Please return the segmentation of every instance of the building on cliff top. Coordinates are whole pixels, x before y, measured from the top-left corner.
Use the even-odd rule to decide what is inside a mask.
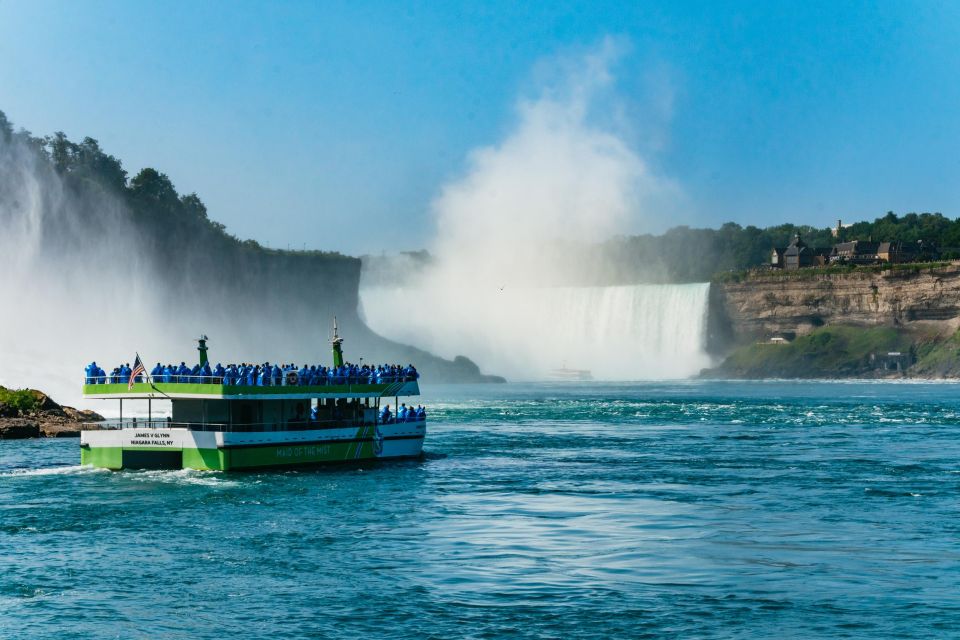
[[[937,251],[932,245],[921,241],[915,244],[897,241],[891,242],[853,241],[836,244],[830,258],[830,263],[853,264],[905,263],[921,261],[928,261],[937,259]]]
[[[783,250],[783,264],[782,268],[789,270],[795,270],[806,267],[815,266],[822,266],[828,263],[830,254],[830,249],[818,249],[811,247],[804,243],[798,233],[794,237],[789,246]],[[778,251],[774,248],[774,256]]]
[[[813,248],[804,243],[799,234],[795,234],[789,246],[784,248],[774,247],[770,255],[769,268],[792,270],[808,267],[823,266],[829,264],[870,265],[888,263],[904,263],[936,260],[940,256],[937,247],[919,240],[916,244],[901,242],[880,242],[857,240],[836,243],[832,248]]]
[[[854,240],[856,241],[843,242],[839,243],[834,246],[830,256],[830,262],[833,263],[861,265],[866,264],[874,264],[879,261],[878,252],[881,243],[869,241]]]
[[[877,256],[879,260],[892,263],[902,263],[915,261],[918,257],[921,247],[909,243],[897,242],[881,242],[877,251]]]

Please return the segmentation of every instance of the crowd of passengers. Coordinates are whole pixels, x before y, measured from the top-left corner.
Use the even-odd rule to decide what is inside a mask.
[[[379,424],[386,424],[408,422],[414,422],[426,419],[426,412],[425,408],[419,405],[415,408],[411,405],[409,408],[404,402],[398,412],[396,417],[394,418],[390,410],[390,405],[388,404],[383,407],[379,415]]]
[[[328,367],[320,365],[304,365],[298,368],[296,364],[231,364],[225,367],[218,363],[212,369],[209,363],[190,367],[182,361],[179,366],[158,364],[149,372],[152,382],[177,383],[197,383],[251,386],[317,386],[355,384],[383,384],[418,380],[419,374],[414,366],[386,365],[377,366],[348,364],[337,367]],[[85,369],[86,384],[108,384],[129,383],[133,371],[128,363],[115,367],[109,375],[93,361]],[[144,376],[138,374],[133,382],[144,382]]]

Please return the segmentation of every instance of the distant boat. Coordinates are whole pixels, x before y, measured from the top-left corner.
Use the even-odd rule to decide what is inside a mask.
[[[563,366],[560,368],[551,370],[548,374],[548,379],[552,381],[589,381],[594,380],[590,370],[570,369]]]

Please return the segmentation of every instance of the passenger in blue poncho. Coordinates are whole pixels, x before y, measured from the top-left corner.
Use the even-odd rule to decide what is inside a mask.
[[[380,423],[385,424],[389,424],[391,420],[390,404],[386,404],[380,413]]]
[[[267,361],[261,368],[258,376],[257,383],[258,386],[272,386],[272,369],[271,365]]]

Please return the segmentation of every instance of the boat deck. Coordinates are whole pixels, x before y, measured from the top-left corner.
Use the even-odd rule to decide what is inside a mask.
[[[127,383],[83,384],[83,397],[87,399],[174,399],[179,398],[200,399],[259,400],[391,397],[420,395],[419,385],[416,379],[382,384],[345,384],[310,386],[287,385],[269,386],[230,385],[207,383],[189,383],[137,382],[130,389]]]

